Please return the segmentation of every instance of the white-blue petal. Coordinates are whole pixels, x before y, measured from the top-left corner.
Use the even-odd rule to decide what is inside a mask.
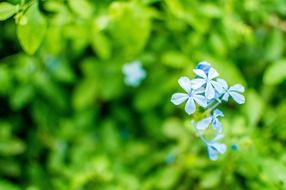
[[[206,79],[198,78],[197,79],[193,79],[191,82],[191,85],[193,89],[198,89],[202,87],[206,82]]]
[[[221,116],[221,117],[224,116],[223,112],[221,110],[217,109],[216,108],[213,112],[213,115],[216,119],[216,117]]]
[[[217,81],[223,88],[225,90],[229,89],[228,88],[228,85],[226,81],[224,79],[218,78]]]
[[[211,80],[219,76],[218,72],[213,68],[210,68],[209,71],[208,75],[208,79]]]
[[[135,87],[138,87],[140,83],[140,80],[135,79],[130,77],[125,77],[125,79],[124,80],[127,85]]]
[[[208,155],[210,160],[217,160],[218,158],[218,154],[217,150],[213,147],[209,145],[208,146]]]
[[[201,94],[205,92],[205,88],[202,87],[198,89],[192,91],[192,94]]]
[[[208,117],[206,118],[205,118],[201,120],[197,123],[196,128],[200,130],[204,130],[207,129],[210,124],[212,120],[212,117]]]
[[[223,86],[218,82],[213,80],[209,82],[213,85],[213,86],[217,92],[222,93],[224,90]]]
[[[231,91],[236,91],[242,93],[245,91],[244,87],[240,84],[236,84],[232,86],[228,89]]]
[[[242,95],[236,92],[232,91],[229,92],[230,96],[234,99],[233,100],[239,104],[244,104],[245,102],[245,97]]]
[[[191,82],[189,78],[185,76],[181,77],[180,78],[178,81],[179,85],[188,93],[192,92],[191,91]]]
[[[185,111],[190,115],[194,113],[196,109],[196,106],[194,101],[193,98],[188,98],[187,102],[185,106]]]
[[[210,100],[211,99],[215,97],[215,91],[213,87],[210,83],[207,83],[205,93],[206,98]]]
[[[203,78],[206,79],[207,77],[206,73],[204,71],[200,69],[193,69],[194,73],[198,76]]]
[[[227,102],[229,98],[229,92],[227,92],[229,91],[225,92],[222,98],[223,101]]]
[[[211,64],[206,61],[202,61],[197,64],[199,65],[203,65],[211,67]]]
[[[212,123],[212,127],[219,133],[223,132],[222,131],[222,125],[220,121],[216,118],[213,118]]]
[[[212,146],[213,147],[221,154],[225,153],[225,152],[227,148],[225,144],[221,143],[212,143],[211,147]]]
[[[207,99],[202,95],[194,95],[192,96],[195,102],[204,108],[208,107],[207,106]]]
[[[206,61],[202,61],[200,62],[199,62],[196,68],[197,69],[201,69],[202,70],[207,74],[209,70],[211,67],[211,65]]]
[[[187,94],[183,93],[176,93],[172,95],[171,102],[176,105],[178,105],[182,103],[188,99],[189,97]]]

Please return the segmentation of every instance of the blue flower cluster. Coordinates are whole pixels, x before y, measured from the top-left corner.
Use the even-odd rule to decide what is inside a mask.
[[[216,108],[223,102],[227,102],[230,96],[236,103],[241,104],[245,103],[245,97],[241,94],[245,91],[243,85],[237,84],[229,87],[226,81],[220,78],[218,73],[208,62],[204,61],[199,63],[195,69],[193,70],[195,74],[195,78],[192,80],[185,76],[181,77],[178,81],[179,85],[184,89],[185,93],[176,93],[172,95],[171,101],[173,104],[178,105],[186,101],[185,108],[186,113],[190,115],[195,114],[200,116],[198,120],[193,120],[194,127],[199,136],[206,145],[208,150],[209,158],[212,160],[218,160],[218,154],[223,154],[226,150],[226,145],[218,141],[223,138],[222,124],[219,120],[219,118],[224,116],[222,111]],[[203,136],[203,132],[209,128],[210,125],[215,132],[215,136],[212,140],[208,140]],[[202,107],[204,111],[203,114],[199,112],[198,106]]]
[[[122,70],[123,73],[125,78],[124,79],[126,85],[134,87],[138,87],[143,79],[146,77],[146,72],[143,68],[141,62],[137,60],[134,61],[130,63],[126,63],[128,64],[123,65]]]

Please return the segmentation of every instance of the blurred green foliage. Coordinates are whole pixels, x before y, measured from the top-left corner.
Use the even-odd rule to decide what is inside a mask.
[[[286,135],[286,90],[286,54],[285,50],[286,14],[286,0],[139,0],[135,1],[89,0],[10,0],[0,2],[0,177],[0,189],[7,190],[127,190],[140,190],[170,189],[183,190],[194,189],[271,190],[286,189],[286,153],[285,149]],[[239,82],[247,86],[246,103],[241,109],[234,104],[224,107],[225,117],[223,121],[225,136],[224,142],[229,145],[227,153],[215,162],[209,161],[205,148],[193,131],[190,121],[182,109],[177,108],[170,103],[172,93],[179,90],[177,79],[184,74],[192,77],[192,70],[197,62],[202,60],[208,60],[230,84]],[[136,59],[141,61],[148,75],[139,88],[128,87],[124,84],[121,69],[123,64]],[[237,146],[237,150],[230,149],[233,143]]]

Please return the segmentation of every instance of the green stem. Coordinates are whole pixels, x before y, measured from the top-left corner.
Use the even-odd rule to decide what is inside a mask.
[[[23,5],[22,11],[23,9],[23,14],[25,14],[28,10],[36,1],[37,0],[32,0]]]
[[[215,99],[217,100],[217,103],[210,108],[210,111],[212,111],[223,102],[219,99]]]

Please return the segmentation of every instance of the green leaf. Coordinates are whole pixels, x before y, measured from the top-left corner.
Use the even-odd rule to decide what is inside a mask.
[[[151,10],[141,5],[134,2],[113,2],[109,8],[109,15],[111,19],[111,23],[110,27],[111,31],[111,35],[119,45],[119,49],[123,51],[124,55],[127,55],[128,57],[132,57],[139,53],[145,46],[149,37],[151,30],[151,16],[152,18]]]
[[[73,106],[77,109],[82,109],[87,107],[90,105],[92,105],[95,100],[95,97],[97,92],[97,88],[93,79],[88,79],[86,80],[81,82],[77,87],[74,92],[72,102],[73,100]]]
[[[181,171],[179,167],[168,167],[161,169],[158,174],[154,180],[156,181],[156,187],[159,189],[174,189],[175,184],[178,183],[180,178],[182,174],[182,169]]]
[[[7,181],[5,181],[1,179],[0,184],[1,189],[10,190],[20,190],[20,187],[19,187],[14,184]]]
[[[277,61],[272,64],[266,71],[264,75],[263,80],[265,84],[274,85],[281,83],[282,81],[286,79],[286,59],[282,59],[282,60]]]
[[[91,45],[93,49],[101,59],[108,59],[110,57],[111,53],[111,47],[108,38],[100,31],[93,30],[91,41]]]
[[[73,11],[80,17],[85,19],[90,17],[91,16],[93,11],[92,6],[89,1],[85,0],[69,0],[68,3],[68,4]]]
[[[270,61],[276,60],[280,58],[282,56],[284,48],[284,39],[283,32],[279,30],[274,30],[270,35],[270,37],[267,44],[266,43],[265,52],[265,58]]]
[[[21,45],[25,52],[31,55],[35,53],[39,47],[42,41],[46,31],[47,27],[47,22],[45,18],[43,17],[38,8],[38,3],[34,3],[30,8],[26,14],[28,21],[29,22],[25,25],[18,25],[17,28],[17,34]]]
[[[14,5],[7,2],[1,2],[0,5],[0,21],[6,20],[7,19],[14,15],[19,9],[19,5]]]
[[[252,90],[248,90],[246,96],[246,104],[244,108],[245,108],[245,112],[248,118],[248,120],[251,126],[253,126],[257,124],[263,115],[263,112],[265,104],[263,99],[262,98],[256,91],[251,89]]]
[[[186,66],[191,64],[189,60],[189,57],[179,52],[175,51],[167,51],[163,53],[161,58],[162,62],[163,63],[171,67],[176,68],[184,68]]]
[[[220,7],[212,3],[206,3],[201,6],[199,11],[203,14],[209,17],[216,18],[220,17],[222,14],[222,9],[220,9]]]
[[[221,171],[219,170],[214,170],[207,172],[203,175],[201,180],[200,182],[202,189],[210,189],[214,188],[218,186],[221,179]]]
[[[182,126],[183,124],[178,119],[174,118],[170,118],[165,121],[162,127],[163,132],[167,137],[175,139],[179,139],[185,136],[186,136],[186,131]]]
[[[15,89],[14,93],[13,94],[10,98],[11,106],[13,109],[18,110],[22,108],[30,102],[28,101],[31,101],[34,95],[34,90],[32,85],[22,85]]]
[[[0,140],[0,154],[3,155],[9,156],[13,155],[17,155],[23,153],[25,150],[25,144],[21,141],[17,139],[10,139],[6,140]]]

